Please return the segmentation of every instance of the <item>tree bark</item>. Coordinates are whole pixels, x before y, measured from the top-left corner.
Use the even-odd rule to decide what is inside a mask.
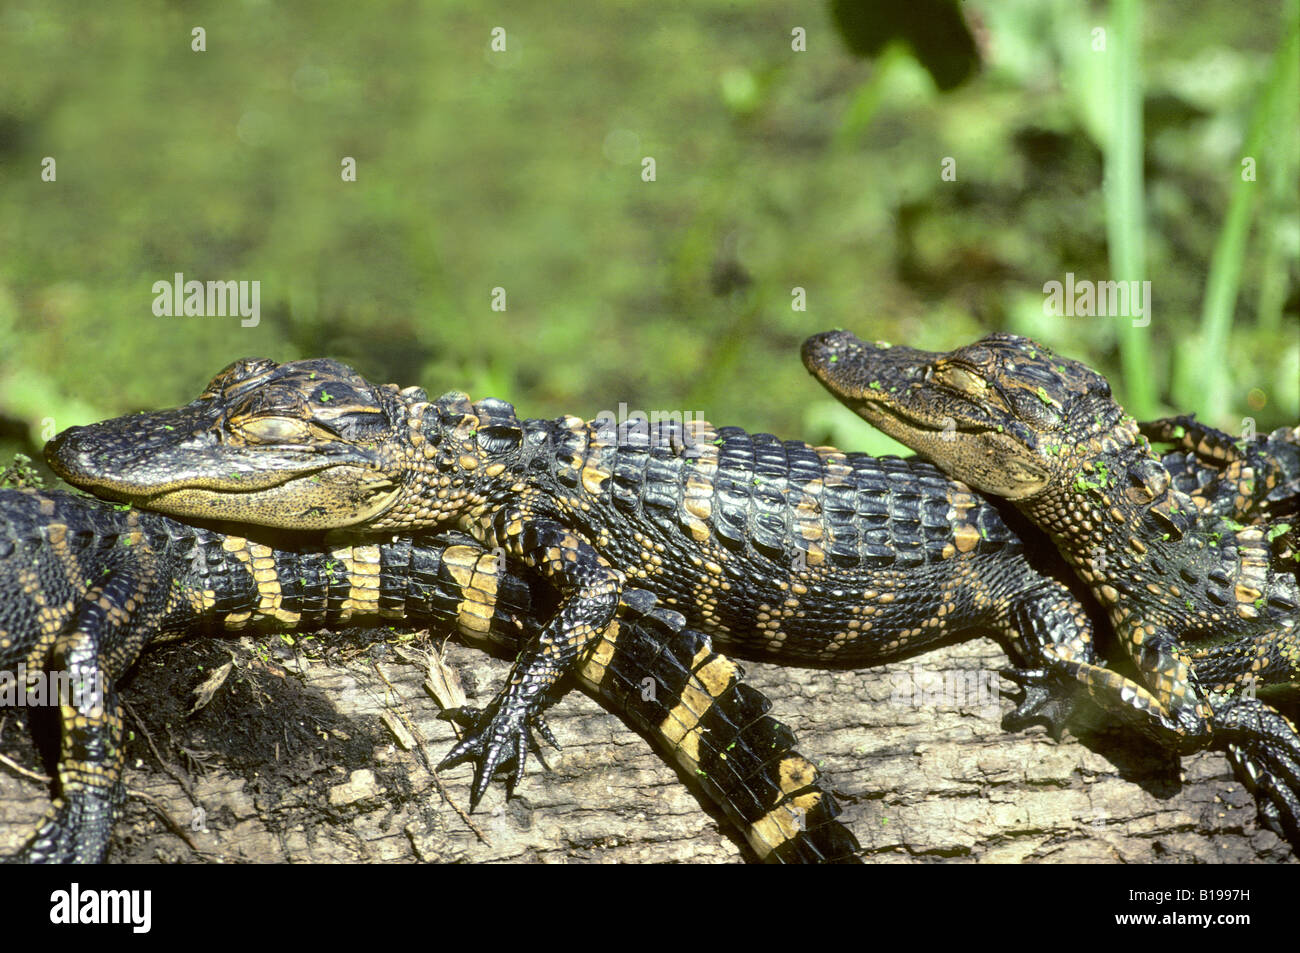
[[[740,862],[749,856],[740,836],[650,744],[577,689],[551,708],[549,721],[564,750],[534,755],[513,798],[496,782],[475,814],[468,816],[468,765],[443,773],[440,788],[406,735],[423,736],[429,763],[436,763],[454,742],[455,732],[424,688],[425,668],[412,658],[443,645],[434,635],[383,652],[308,661],[274,637],[182,642],[148,651],[124,694],[133,712],[126,781],[132,792],[115,830],[109,862]],[[846,808],[843,816],[872,862],[1296,862],[1288,845],[1259,825],[1253,800],[1234,778],[1222,752],[1201,752],[1178,761],[1114,726],[1053,742],[1040,727],[1009,734],[998,723],[1012,701],[946,694],[922,699],[897,691],[918,673],[960,673],[963,685],[1006,685],[993,674],[1006,660],[994,642],[979,639],[882,668],[832,672],[746,662],[749,681],[773,701],[773,714],[798,732],[800,751],[821,767]],[[15,850],[47,805],[49,788],[0,769],[1,850]],[[445,659],[465,680],[471,704],[485,705],[504,680],[509,663],[451,641]],[[20,723],[6,718],[1,746],[10,756],[40,768]],[[191,716],[192,689],[229,659],[233,668],[206,708]]]

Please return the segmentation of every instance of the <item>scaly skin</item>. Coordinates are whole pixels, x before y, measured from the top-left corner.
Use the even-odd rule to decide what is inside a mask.
[[[305,630],[397,622],[455,625],[471,640],[512,648],[536,633],[556,595],[532,576],[517,573],[459,532],[335,545],[276,539],[273,533],[249,538],[186,525],[164,516],[55,491],[0,490],[0,671],[72,671],[103,688],[102,704],[61,707],[62,743],[58,765],[59,799],[15,860],[30,862],[96,862],[102,860],[122,793],[122,726],[115,684],[154,639],[247,630]],[[768,715],[769,701],[742,681],[741,668],[712,650],[708,639],[642,590],[625,590],[614,619],[576,668],[578,683],[666,751],[743,832],[759,858],[782,862],[854,861],[857,842],[835,818],[840,809],[813,765],[795,750],[793,733]]]
[[[1188,464],[1185,473],[1174,476],[1177,488],[1189,494],[1202,512],[1228,517],[1243,523],[1272,522],[1300,515],[1300,427],[1281,427],[1269,434],[1239,438],[1207,426],[1188,415],[1139,423],[1139,432],[1154,443],[1171,443],[1177,451],[1186,451]],[[1169,469],[1169,458],[1167,454],[1162,460]]]
[[[419,388],[375,387],[336,361],[246,361],[231,365],[189,406],[66,430],[46,448],[52,467],[75,485],[173,514],[305,530],[344,527],[377,535],[454,528],[547,578],[562,595],[557,609],[522,653],[503,692],[443,764],[476,761],[474,797],[480,796],[497,768],[512,768],[511,783],[524,768],[528,722],[546,692],[601,634],[625,585],[643,586],[719,642],[744,655],[790,663],[865,665],[896,659],[973,634],[999,636],[1028,671],[1063,670],[1092,661],[1092,624],[1087,610],[1055,574],[1070,575],[1043,538],[1023,538],[1003,518],[1020,519],[922,463],[839,452],[698,422],[694,426],[520,419],[505,402],[450,393],[433,402]],[[1033,680],[1008,726],[1043,719],[1059,734],[1068,704],[1066,678]]]
[[[1288,531],[1275,520],[1247,526],[1221,513],[1223,494],[1212,492],[1204,509],[1175,485],[1136,424],[1113,399],[1102,375],[1023,338],[998,333],[947,354],[868,344],[843,331],[810,338],[804,345],[805,365],[827,388],[865,419],[979,490],[1008,498],[1049,536],[1107,611],[1117,636],[1139,668],[1141,685],[1098,666],[1078,665],[1071,672],[1104,707],[1126,714],[1150,736],[1181,753],[1223,743],[1247,774],[1267,824],[1296,841],[1300,827],[1300,737],[1284,717],[1254,696],[1254,690],[1293,689],[1300,683],[1300,586],[1288,548],[1269,548]],[[1284,460],[1264,459],[1251,447],[1239,458],[1272,474],[1273,486],[1255,485],[1227,508],[1244,515],[1294,498],[1294,469]],[[1205,430],[1192,439],[1208,455]],[[1279,451],[1292,443],[1279,435]],[[1224,485],[1240,485],[1236,473]]]

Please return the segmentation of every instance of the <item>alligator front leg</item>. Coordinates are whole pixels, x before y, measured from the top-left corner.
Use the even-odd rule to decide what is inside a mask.
[[[439,770],[469,761],[475,761],[475,774],[471,790],[471,809],[478,804],[497,770],[508,769],[507,791],[513,790],[524,769],[532,726],[550,743],[558,747],[542,717],[550,688],[577,665],[585,649],[601,636],[616,611],[625,579],[588,542],[555,520],[531,518],[518,508],[500,511],[492,522],[492,535],[508,554],[545,576],[561,592],[562,603],[540,632],[524,648],[512,668],[507,685],[483,713],[463,708],[452,717],[473,721],[473,727],[440,763]]]
[[[1021,687],[1022,695],[1015,709],[1003,718],[1003,728],[1009,731],[1017,731],[1036,723],[1044,725],[1053,738],[1059,740],[1075,707],[1075,697],[1084,672],[1092,669],[1105,670],[1096,664],[1092,623],[1077,600],[1059,583],[1045,582],[1043,586],[1004,602],[1007,610],[998,621],[1006,647],[1017,665],[1000,670],[1001,674]]]
[[[1017,708],[1003,722],[1012,731],[1034,721],[1044,721],[1057,737],[1058,715],[1069,715],[1069,707],[1063,707],[1071,682],[1104,710],[1117,715],[1160,744],[1186,754],[1206,746],[1213,735],[1213,713],[1184,650],[1171,636],[1148,633],[1145,628],[1120,630],[1147,684],[1142,684],[1094,662],[1090,646],[1082,653],[1074,643],[1046,640],[1038,648],[1041,667],[1004,669],[1003,674],[1023,687],[1026,695]],[[1048,616],[1038,623],[1038,631],[1044,631]]]
[[[1238,778],[1254,795],[1260,817],[1270,829],[1300,850],[1300,734],[1287,718],[1267,704],[1252,698],[1234,698],[1216,706],[1213,726],[1216,738],[1227,742],[1228,756]]]

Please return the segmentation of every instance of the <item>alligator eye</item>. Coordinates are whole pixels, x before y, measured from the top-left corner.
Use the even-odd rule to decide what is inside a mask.
[[[251,443],[279,444],[292,443],[302,444],[310,441],[313,435],[312,428],[304,421],[292,418],[276,416],[253,417],[242,421],[231,421],[230,428]]]
[[[945,365],[937,370],[935,374],[939,382],[958,393],[973,397],[981,397],[987,388],[987,382],[980,376],[959,366]]]

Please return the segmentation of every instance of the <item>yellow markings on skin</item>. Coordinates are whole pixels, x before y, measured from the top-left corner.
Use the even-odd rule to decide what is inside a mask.
[[[458,606],[458,620],[466,620],[473,614],[476,625],[483,624],[488,631],[495,613],[498,594],[499,574],[501,570],[501,562],[495,554],[485,553],[477,560],[470,586],[465,592],[465,598]]]
[[[816,769],[813,764],[797,754],[782,760],[779,770],[780,787],[783,792],[791,793],[811,785],[816,780]]]
[[[688,483],[688,494],[684,501],[684,509],[692,516],[701,521],[708,521],[712,515],[712,499],[690,495],[690,484]]]
[[[804,552],[805,564],[809,566],[822,566],[826,560],[825,551],[820,544],[825,538],[825,528],[822,520],[820,498],[823,482],[819,479],[807,482],[801,489],[803,494],[792,509],[793,520],[792,531],[801,539],[810,544]]]
[[[43,670],[47,656],[59,637],[59,629],[43,630],[24,660],[29,673],[34,673]]]
[[[706,542],[710,537],[711,533],[708,523],[684,513],[680,521],[695,542]]]
[[[480,425],[480,419],[475,414],[465,413],[457,422],[452,435],[454,440],[458,443],[466,443],[473,439],[473,435],[478,429]]]
[[[688,422],[686,429],[689,451],[684,451],[691,463],[692,472],[687,482],[686,497],[705,495],[712,496],[721,448],[716,442],[717,432],[713,425],[707,421],[694,419]],[[694,487],[696,480],[705,484],[706,490],[699,490]]]
[[[380,549],[378,545],[341,547],[330,554],[346,567],[349,589],[340,611],[339,622],[344,624],[355,617],[379,615],[380,569]]]
[[[274,618],[288,626],[296,625],[300,619],[300,613],[288,611],[281,608],[282,594],[279,579],[275,571],[274,551],[270,547],[252,542],[247,542],[246,546],[247,562],[258,590],[259,601],[255,611],[260,616]]]
[[[461,589],[463,597],[457,607],[458,625],[461,632],[469,637],[483,637],[489,634],[494,613],[497,594],[497,574],[499,562],[494,554],[485,554],[477,548],[468,546],[451,546],[444,552],[443,563]]]
[[[604,483],[612,476],[608,471],[589,463],[581,469],[581,481],[585,490],[594,497],[602,494]]]
[[[825,550],[817,543],[810,544],[805,552],[805,564],[811,567],[824,565],[826,561],[826,557]]]
[[[736,664],[726,657],[718,655],[696,672],[695,676],[704,686],[711,698],[717,698],[735,681],[739,678],[739,672]],[[695,658],[697,662],[709,652],[702,648]]]
[[[764,857],[777,847],[799,836],[805,828],[804,819],[820,804],[823,794],[815,790],[786,800],[752,825],[747,833],[749,841],[759,855]],[[816,775],[815,767],[798,755],[792,755],[782,761],[779,770],[781,791],[792,792],[805,787],[814,782]]]
[[[461,454],[458,459],[459,466],[464,470],[471,471],[477,468],[479,461],[477,457],[466,454]]]
[[[736,677],[736,665],[721,655],[699,669],[682,690],[679,702],[660,725],[660,735],[694,762],[699,763],[700,719],[712,705],[715,699]],[[700,664],[711,652],[703,647],[693,660],[692,667]]]
[[[68,579],[73,580],[83,580],[86,575],[75,552],[67,545],[67,525],[62,523],[50,523],[45,526],[44,531],[50,549],[63,567]],[[38,587],[36,601],[38,605],[45,605],[43,591]],[[71,612],[71,602],[67,602],[67,609]]]
[[[610,623],[601,638],[597,640],[578,670],[578,677],[593,686],[600,686],[603,682],[616,649],[616,643],[621,629],[617,619]]]
[[[980,538],[978,530],[973,526],[967,523],[962,523],[954,526],[953,531],[953,537],[957,550],[964,553],[971,552],[978,544]]]

